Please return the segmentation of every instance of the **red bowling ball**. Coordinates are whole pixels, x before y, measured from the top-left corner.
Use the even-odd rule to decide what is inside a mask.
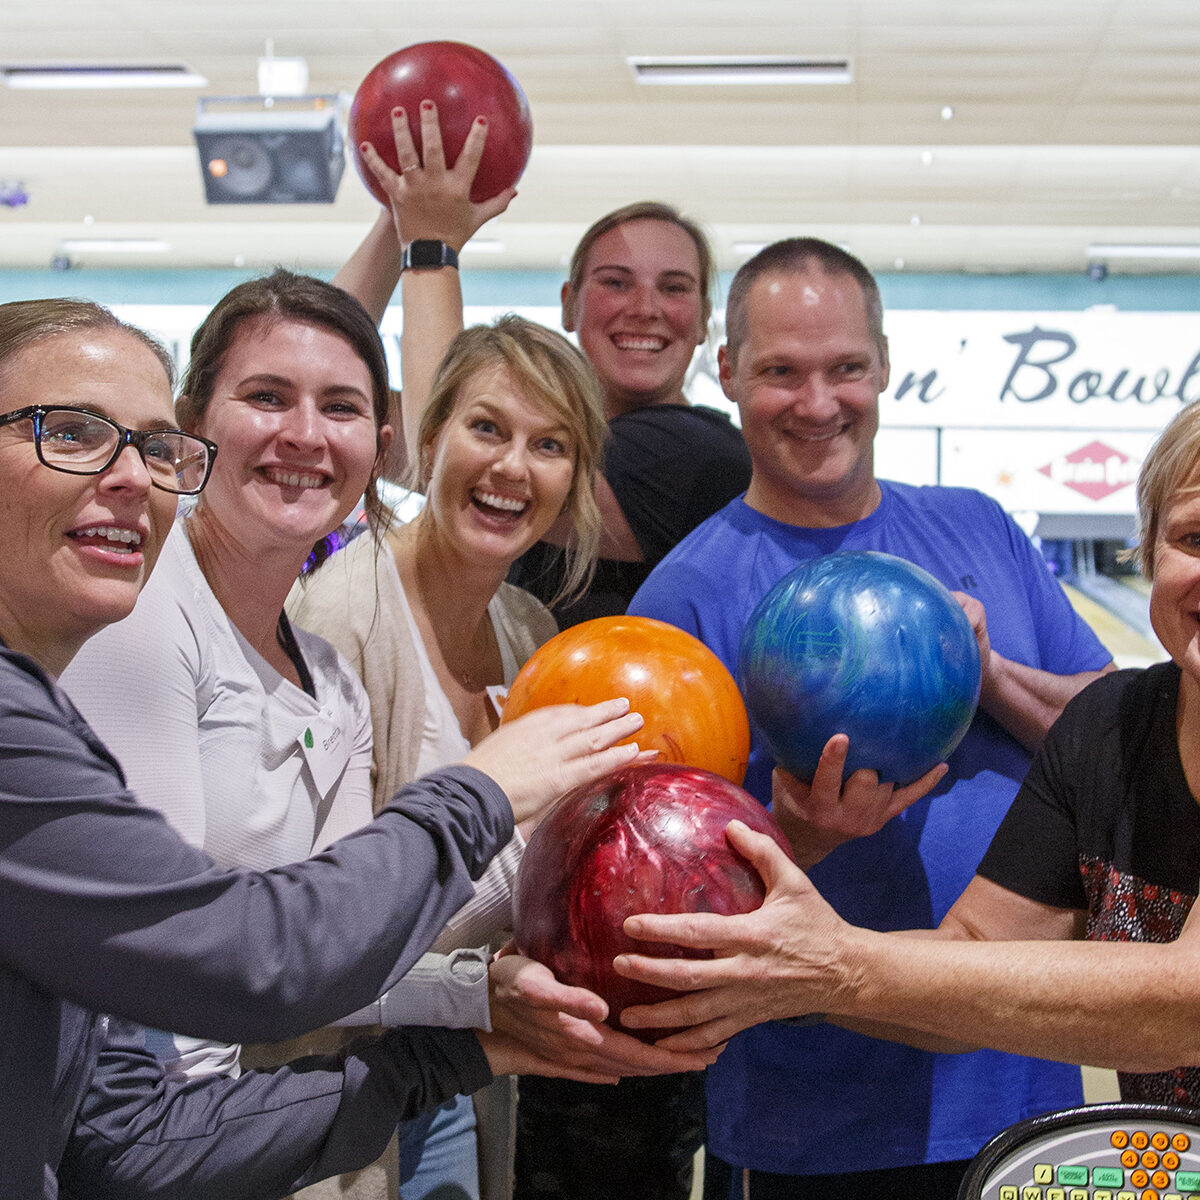
[[[516,184],[528,161],[532,146],[532,125],[528,103],[520,85],[500,62],[476,47],[456,42],[440,41],[414,44],[385,57],[367,74],[356,92],[349,115],[349,134],[354,150],[356,166],[365,184],[383,205],[388,198],[361,157],[360,145],[369,141],[392,169],[399,172],[390,112],[397,106],[405,108],[416,150],[421,154],[419,103],[427,98],[437,104],[447,165],[452,166],[461,151],[474,119],[482,115],[488,119],[488,137],[471,192],[471,200],[481,202]]]
[[[568,793],[535,830],[525,850],[514,892],[514,937],[520,952],[548,966],[560,981],[590,989],[606,1000],[610,1008],[609,1024],[619,1028],[619,1013],[628,1005],[658,1002],[676,993],[617,975],[612,966],[615,955],[628,951],[663,957],[709,957],[671,944],[635,941],[622,932],[624,918],[639,913],[712,912],[727,915],[752,911],[762,904],[765,889],[755,869],[731,848],[724,831],[733,818],[770,836],[791,856],[787,841],[769,813],[741,788],[710,772],[671,764],[637,764]],[[648,1043],[666,1036],[671,1030],[627,1031]]]

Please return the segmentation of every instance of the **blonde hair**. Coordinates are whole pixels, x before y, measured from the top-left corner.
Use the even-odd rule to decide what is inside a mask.
[[[601,517],[594,496],[594,481],[600,467],[607,430],[600,387],[585,358],[565,337],[539,324],[509,313],[491,324],[466,328],[453,339],[434,377],[429,401],[418,426],[418,463],[410,465],[410,485],[423,488],[428,482],[421,463],[453,412],[464,385],[482,371],[503,366],[520,392],[528,399],[549,409],[571,434],[575,453],[574,473],[564,508],[570,514],[572,530],[566,549],[567,562],[564,582],[553,603],[580,595],[590,582],[599,548]]]
[[[1138,516],[1137,545],[1124,556],[1135,559],[1146,579],[1153,579],[1156,544],[1163,510],[1178,491],[1200,479],[1200,401],[1195,401],[1180,410],[1162,431],[1143,462],[1136,489]]]

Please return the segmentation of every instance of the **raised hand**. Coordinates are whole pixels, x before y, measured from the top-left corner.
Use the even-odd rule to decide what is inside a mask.
[[[480,203],[471,202],[470,192],[487,137],[487,118],[477,116],[453,168],[446,165],[436,105],[427,99],[420,106],[422,153],[417,153],[405,110],[399,107],[392,112],[393,133],[400,172],[393,171],[369,142],[360,147],[364,161],[388,196],[398,238],[402,244],[421,239],[441,240],[458,252],[485,222],[503,212],[517,192],[512,187]]]

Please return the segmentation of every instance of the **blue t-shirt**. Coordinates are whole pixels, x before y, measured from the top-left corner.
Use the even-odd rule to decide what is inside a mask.
[[[936,1055],[826,1025],[802,1029],[770,1022],[738,1035],[708,1073],[708,1144],[715,1155],[740,1167],[790,1174],[818,1174],[886,1168],[970,1157],[994,1134],[1029,1115],[1082,1102],[1078,1068],[984,1050],[965,1055]],[[700,637],[734,673],[743,629],[755,605],[779,579],[802,561],[836,551],[880,550],[919,564],[949,588],[974,595],[985,607],[991,644],[1003,657],[1060,675],[1100,669],[1112,658],[1073,609],[1030,541],[994,501],[975,491],[881,483],[882,501],[869,517],[847,526],[811,530],[774,521],[736,499],[693,532],[666,557],[635,596],[628,612],[668,621]],[[811,880],[844,919],[879,930],[934,927],[968,884],[1029,765],[1028,753],[990,717],[980,712],[949,762],[949,773],[937,788],[874,835],[844,845],[812,869]],[[764,804],[769,803],[772,758],[754,730],[745,787]]]

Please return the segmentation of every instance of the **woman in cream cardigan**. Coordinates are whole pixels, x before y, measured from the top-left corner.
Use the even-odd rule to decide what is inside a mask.
[[[574,531],[571,585],[584,584],[595,554],[600,523],[591,486],[603,442],[604,424],[598,386],[580,353],[561,335],[519,317],[506,316],[492,326],[471,327],[456,336],[437,374],[419,427],[414,456],[426,502],[416,519],[361,535],[296,585],[287,607],[292,622],[332,642],[361,677],[369,699],[373,734],[373,793],[382,804],[402,782],[460,758],[499,724],[499,700],[524,661],[557,630],[553,617],[537,599],[504,581],[509,566],[564,513]],[[520,830],[477,885],[475,899],[453,918],[434,950],[498,942],[510,923],[511,886],[524,842]],[[403,1197],[427,1195],[428,1183],[453,1181],[471,1197],[475,1149],[468,1104],[451,1101],[428,1137],[417,1186],[404,1188],[405,1174],[417,1169],[402,1145],[401,1180]],[[491,967],[491,1020],[498,1026],[529,1020],[528,1002],[513,1010],[509,964],[500,958]],[[504,1194],[507,1175],[507,1148],[503,1138],[497,1152],[483,1155],[484,1195]],[[509,1097],[492,1094],[506,1127]],[[620,1041],[619,1052],[629,1053],[624,1035],[604,1033]]]

